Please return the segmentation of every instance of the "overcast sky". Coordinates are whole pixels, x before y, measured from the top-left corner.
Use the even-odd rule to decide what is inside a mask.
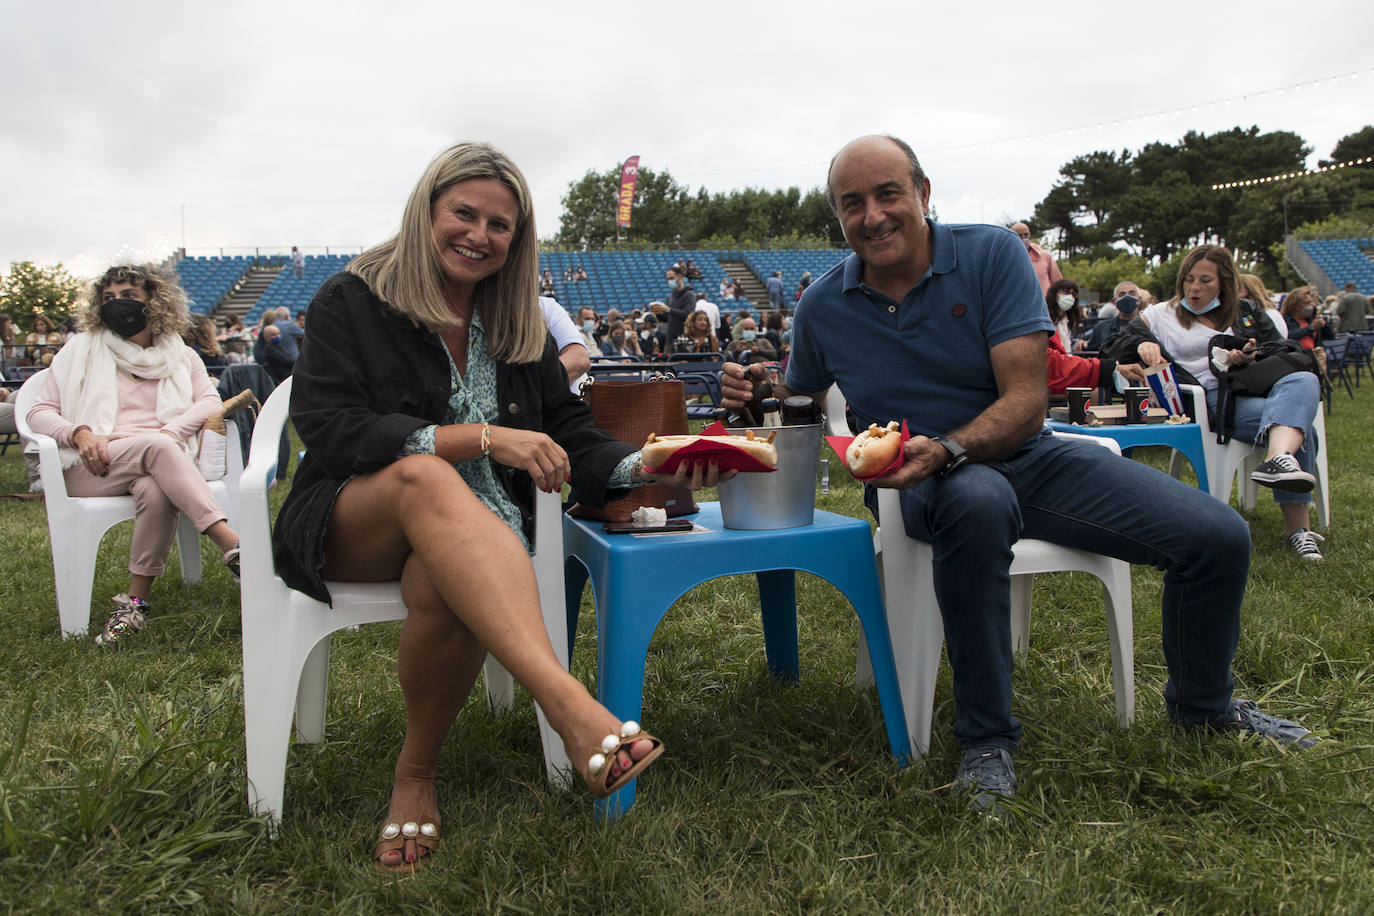
[[[691,189],[819,187],[830,155],[854,135],[889,131],[913,144],[932,179],[934,205],[943,221],[999,222],[1027,216],[1073,155],[1243,126],[1297,131],[1314,149],[1310,165],[1342,136],[1374,121],[1374,3],[1122,4],[1107,2],[721,2],[613,4],[590,1],[477,3],[221,0],[205,3],[7,2],[0,37],[0,270],[12,261],[65,262],[77,275],[92,275],[118,257],[155,257],[184,244],[192,254],[299,246],[310,252],[374,244],[395,231],[405,198],[429,159],[455,140],[489,139],[512,155],[533,187],[539,236],[554,235],[568,183],[639,153],[643,167],[668,172]],[[1359,75],[1268,95],[1262,91],[1354,72]],[[1222,98],[1233,102],[1181,112],[1175,110]],[[1113,121],[1117,124],[1070,133],[1056,131]]]

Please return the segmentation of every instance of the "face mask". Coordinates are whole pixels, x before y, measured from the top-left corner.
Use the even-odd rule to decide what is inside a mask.
[[[1064,311],[1070,310],[1074,305],[1077,299],[1073,296],[1068,294],[1063,294],[1057,297],[1058,307]]]
[[[743,340],[754,340],[756,337],[756,331],[752,330],[744,330],[740,333]]]
[[[110,299],[103,303],[100,310],[101,320],[105,327],[120,336],[129,339],[142,331],[149,325],[144,303],[133,299]]]
[[[1199,309],[1193,308],[1187,299],[1181,300],[1184,307],[1194,315],[1202,315],[1207,313],[1220,307],[1220,302],[1218,297],[1214,297],[1207,305]]]
[[[624,334],[612,334],[611,338],[614,344],[618,346],[622,344],[624,340]]]
[[[1119,314],[1126,315],[1133,313],[1139,306],[1139,299],[1129,294],[1125,294],[1118,299],[1116,303],[1117,309]]]
[[[595,326],[595,322],[591,320],[584,320],[582,323],[582,328],[584,331],[589,333],[593,331]]]
[[[670,279],[667,281],[667,285],[670,290],[677,290],[678,286],[678,281]]]

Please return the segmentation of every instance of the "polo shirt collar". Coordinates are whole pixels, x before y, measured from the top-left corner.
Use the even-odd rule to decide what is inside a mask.
[[[933,241],[932,261],[925,276],[918,281],[917,285],[924,281],[926,276],[946,274],[954,270],[957,264],[957,252],[953,234],[949,226],[937,222],[927,216],[926,223]],[[856,252],[846,258],[843,271],[843,290],[848,291],[859,289],[863,282],[863,262]]]

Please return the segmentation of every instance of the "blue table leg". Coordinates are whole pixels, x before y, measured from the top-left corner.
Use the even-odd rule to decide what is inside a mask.
[[[758,586],[767,662],[770,673],[775,677],[799,681],[798,635],[796,613],[795,573],[791,568],[757,572],[756,577]]]
[[[568,626],[568,657],[570,666],[573,655],[573,651],[580,611],[581,598],[589,577],[588,571],[585,565],[573,556],[565,559],[565,595]]]

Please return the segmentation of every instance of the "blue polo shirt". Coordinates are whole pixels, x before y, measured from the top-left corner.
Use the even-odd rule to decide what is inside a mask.
[[[1035,332],[1053,332],[1039,284],[1020,240],[1005,228],[986,225],[945,225],[926,219],[933,236],[933,261],[922,279],[898,303],[862,282],[863,262],[853,253],[809,286],[796,309],[786,383],[792,391],[816,393],[837,382],[855,414],[864,424],[906,419],[913,435],[942,435],[964,425],[986,409],[999,395],[988,350],[1001,342]]]

